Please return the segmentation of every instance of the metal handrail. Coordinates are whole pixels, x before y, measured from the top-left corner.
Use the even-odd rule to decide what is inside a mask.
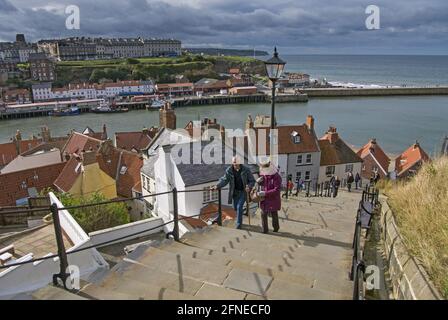
[[[155,227],[147,229],[128,235],[110,240],[90,246],[81,248],[67,252],[66,252],[62,242],[57,241],[58,247],[58,254],[49,255],[20,262],[11,263],[6,265],[1,265],[0,270],[12,267],[54,258],[59,257],[61,261],[66,261],[66,255],[94,248],[102,247],[110,243],[125,239],[131,237],[150,231],[154,230],[169,224],[174,223],[174,227],[171,233],[176,241],[179,241],[178,222],[184,220],[201,216],[207,214],[203,213],[186,217],[178,217],[177,206],[174,206],[174,215],[173,219]],[[69,209],[78,209],[98,205],[102,205],[124,201],[128,201],[132,198],[128,198],[125,200],[120,199],[118,200],[113,200],[92,204],[87,204],[83,205],[59,208],[54,204],[46,209],[47,210],[52,212],[53,216],[53,222],[55,226],[55,232],[56,240],[63,233],[59,223],[55,213],[62,210]],[[222,214],[221,191],[226,189],[218,188],[218,218],[216,223],[221,226],[222,224]],[[180,192],[185,192],[186,190],[178,191],[174,188],[173,190],[165,192],[150,195],[145,197],[153,196],[158,196],[172,193],[174,195],[173,200],[177,202],[177,194]],[[64,279],[65,269],[61,264],[60,274],[55,275],[63,279]],[[196,190],[187,190],[188,192],[204,192],[203,188]],[[135,197],[134,199],[141,199],[141,197]],[[12,211],[16,213],[18,211]]]

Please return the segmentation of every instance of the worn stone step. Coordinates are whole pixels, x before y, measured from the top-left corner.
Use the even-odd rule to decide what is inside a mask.
[[[249,262],[252,260],[249,258],[243,257],[244,251],[240,251],[234,250],[232,251],[228,250],[225,252],[209,249],[205,249],[198,246],[190,245],[187,243],[180,242],[176,242],[171,240],[168,240],[157,247],[157,248],[174,253],[181,253],[195,259],[204,260],[224,265],[228,265],[232,260],[236,260]]]
[[[246,298],[247,294],[244,292],[228,289],[223,287],[210,284],[204,284],[195,295],[195,298],[199,299],[208,300],[243,300]]]
[[[148,247],[141,256],[135,259],[130,257],[120,265],[120,272],[125,272],[129,274],[140,272],[145,272],[144,267],[149,267],[154,269],[163,270],[164,272],[178,274],[182,278],[187,277],[195,280],[213,283],[220,285],[227,276],[231,269],[230,267],[203,260],[199,262],[198,260],[179,253],[174,253],[158,249],[154,247]],[[125,262],[134,260],[136,263]]]
[[[86,295],[92,298],[102,300],[195,300],[195,298],[191,295],[173,290],[165,287],[152,285],[141,281],[137,281],[126,277],[115,276],[109,278],[101,284],[91,284],[82,289],[79,295]]]
[[[270,250],[278,249],[279,250],[288,250],[292,252],[299,251],[312,251],[316,253],[326,254],[337,253],[346,254],[351,251],[351,248],[340,247],[338,242],[336,246],[328,243],[301,242],[285,237],[262,234],[245,230],[237,230],[225,228],[214,228],[207,232],[201,233],[194,233],[186,235],[183,241],[201,245],[205,248],[220,250],[224,247],[234,250],[236,249],[242,251],[250,250],[261,251],[260,248],[266,247]],[[315,249],[319,246],[319,250]]]
[[[35,291],[31,295],[33,300],[88,300],[74,293],[68,291],[62,288],[51,285],[47,285],[47,286]]]
[[[298,285],[294,283],[281,280],[277,279],[274,279],[267,291],[267,295],[268,299],[273,300],[325,300],[346,299],[350,299],[350,295],[344,295],[339,293],[331,292],[314,288],[310,288]]]

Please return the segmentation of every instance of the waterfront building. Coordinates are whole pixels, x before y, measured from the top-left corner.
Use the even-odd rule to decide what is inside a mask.
[[[8,89],[4,91],[0,90],[0,100],[1,100],[7,104],[20,104],[31,103],[31,98],[30,91],[27,89]]]
[[[379,175],[381,179],[389,176],[389,172],[390,159],[382,149],[377,142],[376,138],[373,138],[356,153],[363,160],[361,172],[361,177],[365,180],[369,180],[376,171]]]
[[[156,92],[163,95],[168,96],[190,96],[194,94],[194,87],[193,83],[167,83],[165,84],[156,84]]]
[[[415,175],[418,170],[424,162],[430,161],[430,158],[417,141],[407,149],[395,159],[395,170],[396,178],[406,178]]]
[[[214,79],[204,78],[193,84],[195,85],[194,86],[194,91],[195,95],[199,96],[211,94],[216,94],[227,93],[227,92],[229,88],[226,80],[220,80]]]
[[[355,177],[357,173],[361,175],[362,164],[362,160],[342,139],[339,135],[335,127],[330,127],[329,129],[323,137],[319,139],[319,145],[321,152],[319,179],[319,183],[329,181],[333,175],[339,178],[343,185],[345,185],[348,171],[352,173]]]
[[[43,83],[33,84],[32,87],[32,94],[34,102],[39,101],[48,101],[53,99],[52,85],[51,82],[41,82]]]
[[[241,87],[233,87],[229,89],[229,94],[232,95],[249,95],[256,94],[257,92],[257,87],[255,86],[245,86]]]

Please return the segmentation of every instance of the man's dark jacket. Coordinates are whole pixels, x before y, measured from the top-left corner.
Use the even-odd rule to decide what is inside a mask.
[[[229,184],[229,194],[228,203],[231,204],[232,202],[235,189],[234,175],[233,166],[231,166],[226,169],[224,176],[219,179],[217,186],[218,188],[222,188],[228,184]],[[249,188],[253,188],[254,184],[255,184],[255,180],[249,168],[243,165],[240,166],[241,173],[241,177],[244,188],[249,185]]]

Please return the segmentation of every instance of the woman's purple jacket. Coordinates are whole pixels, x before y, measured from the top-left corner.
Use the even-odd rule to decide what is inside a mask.
[[[265,212],[272,212],[280,210],[281,206],[281,185],[282,177],[277,173],[271,175],[259,175],[264,178],[261,186],[261,190],[265,192],[265,196],[264,200],[260,202],[261,209]]]

